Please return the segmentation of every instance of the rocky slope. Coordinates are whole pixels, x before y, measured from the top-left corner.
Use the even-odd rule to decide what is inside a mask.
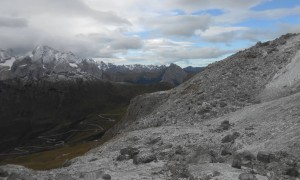
[[[299,118],[300,100],[299,73],[298,66],[300,59],[298,54],[300,50],[300,34],[288,34],[270,42],[258,43],[254,46],[229,57],[222,61],[210,65],[202,72],[183,84],[172,90],[139,96],[132,100],[126,115],[121,122],[108,132],[103,139],[111,139],[99,147],[91,151],[84,156],[71,160],[63,168],[47,171],[32,171],[22,167],[12,165],[0,167],[2,177],[30,179],[172,179],[261,179],[299,179],[300,157],[300,125]]]

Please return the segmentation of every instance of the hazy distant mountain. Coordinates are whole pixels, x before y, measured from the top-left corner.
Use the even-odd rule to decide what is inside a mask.
[[[197,73],[202,71],[203,69],[204,71],[204,67],[195,67],[189,66],[182,69],[188,73]]]
[[[165,71],[162,77],[161,83],[162,82],[166,82],[174,85],[178,85],[182,83],[188,75],[189,74],[180,67],[175,64],[171,64]]]

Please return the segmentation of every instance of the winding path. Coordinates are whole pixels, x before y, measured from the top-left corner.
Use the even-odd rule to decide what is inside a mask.
[[[20,152],[10,153],[8,153],[0,154],[0,156],[17,155],[22,155],[30,153],[30,151],[25,149],[25,148],[46,149],[44,148],[50,149],[65,145],[65,141],[62,140],[58,141],[55,138],[55,137],[63,135],[70,133],[80,132],[95,131],[97,131],[96,132],[105,130],[103,127],[97,124],[95,124],[82,122],[79,124],[95,127],[95,129],[76,130],[72,130],[62,133],[55,134],[46,136],[39,136],[36,138],[44,140],[47,144],[52,144],[54,145],[46,146],[34,146],[18,147],[13,150],[18,151]],[[99,114],[98,117],[99,117],[106,120],[111,122],[115,122],[116,120],[111,118],[103,117],[106,115],[121,115],[119,114]],[[66,138],[67,140],[71,135]]]

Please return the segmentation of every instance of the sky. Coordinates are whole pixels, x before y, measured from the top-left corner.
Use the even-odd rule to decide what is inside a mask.
[[[96,60],[118,64],[153,64],[157,65],[175,63],[183,67],[188,66],[205,66],[215,61],[220,60],[240,50],[250,47],[258,41],[264,41],[271,40],[287,33],[300,33],[300,0],[294,0],[108,0],[1,0],[0,11],[0,49],[13,49],[16,54],[23,54],[33,50],[36,46],[47,45],[61,51],[70,51],[82,58],[92,58]]]

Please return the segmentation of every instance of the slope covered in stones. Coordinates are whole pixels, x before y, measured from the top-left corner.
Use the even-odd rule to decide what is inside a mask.
[[[198,74],[187,82],[172,90],[165,92],[160,92],[149,95],[143,95],[138,97],[133,100],[126,116],[123,120],[123,124],[116,125],[116,130],[112,129],[109,133],[114,134],[119,131],[123,131],[144,128],[161,125],[180,124],[192,123],[218,117],[252,104],[256,104],[264,100],[263,92],[268,84],[271,83],[274,76],[295,59],[300,48],[300,35],[294,34],[287,34],[273,41],[262,43],[258,43],[254,46],[248,49],[239,52],[221,61],[211,64],[202,72]],[[288,95],[294,93],[287,89],[283,95]],[[294,88],[294,92],[298,92],[299,88]],[[151,102],[150,106],[143,104]],[[294,84],[298,84],[295,80]],[[281,97],[278,94],[277,98]]]

